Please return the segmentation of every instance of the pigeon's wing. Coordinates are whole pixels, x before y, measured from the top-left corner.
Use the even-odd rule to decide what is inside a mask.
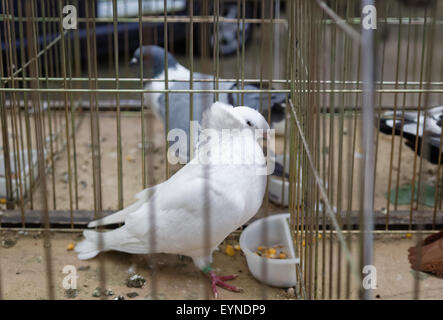
[[[100,219],[93,221],[88,224],[88,227],[93,227],[112,224],[121,223],[125,222],[125,217],[130,213],[134,212],[139,209],[142,205],[144,203],[150,199],[160,187],[162,184],[161,184],[145,189],[144,190],[136,194],[135,197],[138,201],[127,207],[115,213]]]
[[[205,246],[204,230],[210,229],[210,234],[207,240],[209,248],[214,248],[231,232],[237,227],[236,220],[241,214],[245,207],[245,201],[238,190],[242,179],[233,179],[233,175],[239,177],[238,173],[230,171],[222,166],[209,166],[205,169],[199,165],[188,164],[161,186],[151,201],[135,212],[128,215],[125,224],[126,232],[130,235],[127,239],[137,238],[148,247],[150,236],[155,235],[155,252],[178,253],[193,256],[201,254]]]

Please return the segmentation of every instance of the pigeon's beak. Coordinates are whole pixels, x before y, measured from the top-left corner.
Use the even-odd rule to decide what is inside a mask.
[[[134,66],[139,64],[139,59],[135,57],[133,57],[130,62],[129,64],[130,66]]]

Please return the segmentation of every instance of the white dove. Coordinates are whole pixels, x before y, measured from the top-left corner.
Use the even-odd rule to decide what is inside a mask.
[[[221,242],[233,231],[244,224],[256,214],[262,203],[266,185],[266,175],[262,173],[266,166],[266,160],[256,134],[258,128],[263,133],[268,133],[269,125],[260,113],[248,107],[234,107],[216,101],[203,115],[202,126],[209,134],[204,132],[195,157],[168,180],[158,185],[144,190],[136,195],[137,201],[128,207],[114,214],[89,223],[88,227],[120,223],[125,224],[114,230],[101,233],[87,229],[83,233],[85,239],[75,247],[79,259],[89,259],[104,251],[115,250],[134,254],[165,253],[185,255],[191,257],[198,268],[209,275],[214,296],[218,297],[216,285],[237,292],[241,290],[224,282],[237,276],[217,276],[211,269],[212,253]],[[155,234],[155,248],[149,239]],[[226,140],[225,129],[230,129]]]

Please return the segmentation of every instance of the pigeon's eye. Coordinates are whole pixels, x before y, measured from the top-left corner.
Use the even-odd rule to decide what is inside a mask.
[[[246,122],[248,126],[250,126],[251,128],[252,124],[248,119],[247,122]]]

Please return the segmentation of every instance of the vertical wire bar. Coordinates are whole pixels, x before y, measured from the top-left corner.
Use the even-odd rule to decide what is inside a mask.
[[[148,149],[145,155],[144,161],[146,162],[147,178],[147,182],[150,187],[155,185],[155,180],[153,162],[152,157],[147,156],[153,154],[154,144],[150,142],[154,140],[154,130],[152,118],[149,117],[142,121],[146,121],[148,143]],[[156,233],[155,229],[156,219],[156,200],[152,201],[149,201],[149,206],[148,225],[152,226],[150,231],[148,234],[148,238],[149,244],[152,249],[151,251],[155,252],[156,248]],[[158,299],[158,295],[157,293],[158,289],[157,270],[154,265],[152,270],[151,283],[151,297],[154,299]],[[143,54],[140,54],[140,64],[141,84],[142,89],[143,87],[144,70]],[[139,0],[139,24],[140,28],[142,25],[143,1]],[[140,30],[139,47],[141,50],[143,38],[141,36],[142,28]]]
[[[352,230],[351,221],[351,217],[353,198],[354,167],[355,163],[355,151],[356,143],[357,123],[358,115],[356,111],[353,114],[353,119],[349,119],[350,126],[348,130],[349,133],[348,138],[348,160],[350,163],[350,167],[348,173],[348,188],[347,193],[348,195],[346,219],[346,226],[348,231]],[[352,279],[351,274],[351,265],[348,261],[346,264],[346,292],[345,296],[347,300],[351,298],[351,283]],[[360,46],[358,46],[357,56],[356,78],[356,87],[359,88],[360,70]],[[349,48],[351,57],[349,63],[350,65],[346,79],[351,79],[351,66],[355,63],[351,56],[354,56],[353,51]],[[352,251],[352,236],[350,232],[347,235],[347,245],[351,253]],[[354,104],[357,109],[359,96],[357,92],[356,95]],[[355,9],[357,5],[355,1],[352,8]],[[348,94],[348,100],[351,101],[352,96]]]
[[[411,199],[409,221],[409,230],[412,230],[413,217],[414,201],[413,201],[415,193],[416,173],[417,159],[418,155],[419,133],[420,125],[417,125],[414,151],[415,152],[413,164],[413,171],[411,193]],[[424,18],[422,40],[422,44],[420,66],[419,89],[423,91],[424,64],[425,60],[425,52],[427,40],[427,35],[428,11],[426,7],[424,13]],[[422,104],[422,91],[418,93],[417,119],[420,119]],[[417,193],[417,198],[416,202],[418,208],[419,201],[420,189],[420,173],[419,176],[419,183]]]
[[[68,92],[64,91],[65,117],[65,124],[66,144],[68,175],[69,204],[70,214],[70,218],[71,228],[74,227],[73,206],[72,184],[71,155],[69,121],[69,113]],[[63,4],[62,0],[59,0],[59,20],[60,18],[59,27],[60,35],[62,36],[60,49],[62,75],[63,79],[63,87],[65,90],[68,89],[67,78],[66,64],[67,64],[66,58],[65,39],[63,35],[64,31],[63,26],[63,11],[62,13]]]
[[[117,90],[115,100],[116,98],[117,126],[116,128],[117,132],[117,155],[118,177],[118,207],[120,210],[123,209],[124,204],[123,199],[123,173],[122,154],[121,121],[120,100],[120,96]],[[113,25],[114,47],[114,66],[116,82],[115,83],[115,89],[120,89],[119,72],[119,63],[118,59],[119,55],[118,32],[118,19],[117,4],[116,0],[113,0]]]
[[[19,34],[21,59],[21,64],[23,65],[26,63],[25,54],[23,25],[24,25],[23,21],[21,1],[18,1],[17,5],[18,17]],[[29,111],[28,104],[28,97],[27,93],[23,93],[24,107],[25,118],[26,136],[27,148],[28,152],[32,151],[31,127]],[[29,193],[30,207],[31,211],[34,208],[33,195],[32,189],[34,184],[34,166],[32,158],[28,156],[29,178]],[[23,68],[22,73],[22,79],[26,78],[26,68]],[[26,88],[28,84],[24,81],[22,81],[23,87]]]
[[[210,202],[206,200],[208,196],[209,185],[210,177],[210,173],[206,165],[203,169],[203,174],[205,181],[202,192],[203,202],[203,209],[204,213],[203,218],[203,226],[204,228],[202,236],[203,246],[203,252],[205,252],[205,256],[209,256],[211,253],[210,243],[211,227],[211,209]],[[201,58],[202,60],[202,70],[210,72],[211,67],[209,62],[208,41],[208,27],[209,27],[206,23],[201,25],[202,29],[201,38],[201,48],[203,49]],[[204,16],[209,16],[208,0],[203,0],[203,5],[202,7]],[[207,281],[204,290],[204,295],[207,300],[210,296],[210,288],[212,288]],[[206,105],[211,105],[211,100],[210,95],[203,95],[208,100],[202,103]],[[205,89],[210,87],[210,83],[205,82],[204,85]]]
[[[431,74],[435,41],[434,37],[436,18],[436,14],[438,6],[436,1],[431,7],[430,24],[430,29],[423,40],[427,42],[427,50],[422,52],[426,57],[425,58],[426,64],[424,72],[426,77],[425,82],[424,89],[429,89],[429,84],[432,78]],[[428,133],[425,129],[428,116],[428,109],[424,108],[424,115],[423,132],[421,150],[421,160],[429,155],[430,150],[430,146],[426,144]],[[419,181],[419,190],[417,194],[417,207],[418,213],[423,213],[424,204],[421,204],[419,200],[420,196],[424,197],[426,192],[424,187],[421,184],[421,179],[422,171],[420,162]],[[418,269],[422,260],[422,236],[420,231],[417,236],[417,248],[418,246],[417,255],[418,259],[415,263],[415,269]],[[414,300],[419,299],[420,287],[420,280],[417,275],[414,279],[414,292],[413,296]],[[429,93],[424,93],[424,105],[429,106]],[[417,222],[417,230],[422,230],[424,226],[421,222]],[[426,25],[426,17],[424,22]],[[425,8],[425,15],[427,11]],[[421,83],[422,78],[420,80]]]
[[[382,35],[379,33],[377,33],[374,40],[375,42],[375,47],[378,47],[380,45],[380,41],[382,41],[382,48],[381,63],[376,63],[381,65],[380,78],[380,87],[383,88],[383,81],[385,74],[385,65],[386,41],[382,39]],[[377,130],[375,134],[376,134],[375,148],[374,176],[373,193],[375,197],[375,190],[377,181],[376,180],[376,176],[378,160],[380,130]],[[377,13],[378,18],[379,17],[384,14],[384,24],[387,25],[387,17],[389,17],[390,2],[385,0],[383,10],[381,15]],[[383,93],[378,93],[378,107],[376,119],[377,123],[379,123],[381,118],[382,105],[383,97]],[[387,211],[389,211],[390,206],[388,203],[387,207]],[[388,194],[391,187],[389,185]],[[388,216],[388,212],[386,215]],[[381,18],[378,19],[381,20]],[[388,199],[389,202],[389,196]]]
[[[328,181],[328,189],[329,193],[328,197],[332,200],[334,199],[334,168],[334,144],[335,132],[334,128],[335,116],[334,118],[335,100],[335,94],[331,93],[329,97],[329,107],[330,111],[329,113],[330,119],[329,126],[329,141],[328,156],[329,164]],[[336,38],[337,28],[335,24],[331,26],[332,30],[330,31],[331,51],[331,56],[329,68],[330,74],[331,83],[330,87],[331,91],[335,91],[335,81],[336,83],[335,74],[336,50]],[[333,281],[334,270],[333,265],[333,229],[330,225],[329,236],[329,299],[332,299]],[[337,12],[338,3],[336,0],[335,5],[335,11]],[[333,206],[333,201],[331,203]]]
[[[142,179],[141,183],[142,185],[142,189],[145,189],[147,187],[146,182],[147,184],[146,177],[146,150],[145,127],[145,116],[144,111],[145,107],[144,106],[145,102],[143,93],[141,93],[140,96],[141,103],[140,107],[141,127],[141,141],[142,145],[141,152],[141,161]],[[140,68],[140,89],[144,89],[144,84],[143,80],[144,76],[144,66],[143,57],[144,59],[143,50],[143,24],[142,20],[143,14],[143,4],[142,0],[138,0],[138,4],[139,32],[139,38],[140,60],[139,64]]]
[[[246,17],[246,4],[245,0],[242,0],[242,48],[242,52],[241,73],[241,89],[244,90],[245,80],[245,31],[246,25],[245,21]],[[242,91],[241,98],[241,105],[244,105],[244,94]]]
[[[389,220],[391,197],[391,187],[392,179],[393,163],[394,153],[395,139],[394,141],[395,133],[395,126],[393,125],[391,137],[391,142],[390,157],[388,178],[387,201],[386,210],[387,208],[386,217],[385,229],[388,230],[389,226]],[[399,13],[398,37],[397,46],[397,58],[395,81],[395,89],[398,89],[399,75],[399,69],[401,57],[402,32],[402,17],[401,6],[398,7]],[[393,123],[396,123],[397,117],[398,99],[398,95],[396,92],[394,95],[394,108]],[[397,188],[395,191],[395,195],[396,201],[398,198],[399,191]],[[380,104],[382,94],[379,93],[380,97],[379,106],[379,110],[381,109],[381,102]],[[381,111],[379,111],[379,116],[377,120],[379,124]],[[381,78],[381,84],[383,81],[383,75]],[[385,48],[385,44],[383,44],[383,48]],[[395,206],[397,205],[397,201],[395,202]],[[400,170],[397,171],[400,172]]]
[[[40,186],[43,208],[42,213],[44,224],[44,246],[47,286],[48,298],[52,300],[55,298],[53,277],[52,262],[51,243],[49,231],[50,226],[48,209],[47,192],[45,170],[44,143],[42,125],[43,125],[41,112],[42,113],[40,102],[40,95],[38,91],[32,93],[33,98],[34,110],[36,111],[35,118],[36,141],[37,145],[38,160],[38,164],[40,180]],[[31,87],[38,90],[39,89],[38,72],[39,70],[37,56],[37,48],[35,44],[37,37],[34,21],[28,18],[35,18],[35,13],[34,0],[26,3],[25,9],[27,20],[28,57],[30,59],[34,58],[30,64],[30,77],[36,79],[31,82]]]
[[[239,81],[240,77],[240,48],[238,44],[240,43],[240,15],[241,9],[240,0],[237,0],[237,22],[236,39],[237,43],[236,50],[236,88],[240,87]],[[235,101],[240,101],[240,95],[241,94],[237,93],[237,100]]]
[[[194,87],[193,79],[194,67],[194,26],[193,22],[194,14],[193,0],[189,0],[189,14],[190,20],[189,25],[189,52],[190,70],[189,89],[192,91]],[[194,119],[194,113],[193,94],[191,91],[189,94],[189,107],[190,105],[189,114],[190,123],[189,130],[189,156],[188,160],[191,161],[194,157],[194,135],[196,134],[194,131],[194,126],[191,125],[191,123]]]
[[[400,137],[399,141],[398,154],[397,170],[396,185],[395,189],[396,189],[394,209],[397,210],[398,202],[400,178],[402,159],[402,154],[403,146],[402,142],[404,133],[403,128],[405,121],[405,110],[407,94],[406,91],[403,95],[401,122]],[[407,42],[405,63],[404,84],[404,89],[407,89],[408,85],[407,83],[408,81],[409,64],[410,54],[410,45],[411,31],[412,19],[411,8],[409,11],[409,18],[407,34]]]
[[[69,98],[71,126],[72,131],[70,137],[72,140],[72,151],[73,149],[72,157],[73,155],[74,182],[73,180],[74,186],[75,208],[77,211],[79,208],[78,183],[78,166],[77,159],[76,136],[76,115],[77,103],[74,103],[74,94],[70,93]],[[69,62],[73,61],[72,52],[72,37],[69,36],[67,40],[67,61]],[[73,63],[68,63],[67,75],[69,78],[69,89],[73,89],[73,81],[72,82],[73,74]],[[79,56],[75,56],[75,50],[74,52],[74,59],[79,59]],[[76,61],[78,66],[79,61]],[[75,83],[74,86],[78,87]],[[79,75],[76,76],[79,77]]]
[[[343,158],[344,124],[344,93],[342,93],[339,98],[339,108],[340,112],[339,116],[338,145],[338,159],[337,182],[337,195],[336,199],[337,203],[337,212],[341,213],[336,216],[341,229],[343,226],[341,215],[342,210],[343,190]],[[341,244],[338,244],[337,249],[337,277],[336,296],[339,300],[341,296],[341,273],[342,275],[341,267],[342,263],[341,262],[342,253],[341,249]],[[345,75],[346,63],[349,57],[347,56],[346,47],[348,42],[348,38],[345,33],[341,32],[341,41],[344,47],[342,53],[344,51],[341,71],[338,77],[342,79],[343,83],[346,80]],[[346,9],[346,23],[348,19],[349,8],[349,2],[347,2]]]
[[[314,55],[312,59],[315,71],[313,72],[314,76],[316,94],[314,100],[316,117],[315,118],[315,126],[314,131],[316,136],[315,139],[316,148],[315,159],[315,165],[318,171],[320,171],[321,149],[320,112],[320,75],[319,52],[321,42],[320,27],[318,20],[318,8],[314,7],[311,17],[311,23],[313,23],[314,31],[314,37],[312,41],[315,47],[313,51]],[[314,264],[315,264],[314,271],[314,294],[313,298],[317,300],[319,295],[318,294],[319,260],[319,241],[320,237],[319,228],[320,208],[318,187],[315,183],[314,205],[315,203],[315,242],[314,255],[315,259]]]
[[[168,81],[168,32],[167,9],[167,0],[164,0],[164,71],[165,75],[164,84],[165,90],[168,90],[169,86]],[[165,132],[168,133],[170,128],[169,109],[169,93],[165,91]],[[165,142],[166,147],[165,150],[165,169],[166,179],[168,179],[170,174],[168,158],[167,156],[168,152],[168,148],[169,144],[167,139],[167,135],[166,133]]]
[[[304,279],[304,254],[302,245],[304,236],[303,223],[302,189],[304,181],[301,183],[295,183],[295,189],[296,195],[295,199],[296,211],[296,224],[297,228],[296,239],[297,250],[300,258],[300,289],[299,294],[304,297],[305,284]],[[302,50],[297,47],[295,49],[295,57],[296,61],[294,79],[294,88],[297,92],[297,98],[293,97],[298,114],[300,111],[300,107],[302,95],[302,90],[301,86],[302,82],[300,79],[301,75],[301,62]],[[305,151],[302,145],[299,131],[296,129],[296,142],[295,155],[296,177],[300,177],[304,152]],[[302,2],[299,1],[298,6],[294,6],[294,24],[296,32],[295,42],[296,41],[300,42],[300,48],[303,48],[303,44],[301,35],[302,33],[302,21],[300,13],[303,7]],[[295,124],[295,117],[293,122]]]
[[[93,174],[94,218],[98,219],[102,217],[102,203],[101,180],[101,159],[99,137],[100,137],[97,102],[97,94],[93,91],[89,94],[90,114],[91,139],[92,149],[92,170]],[[85,5],[87,37],[86,41],[88,56],[93,58],[87,59],[89,84],[90,89],[97,89],[97,79],[98,75],[97,68],[97,58],[95,23],[95,1],[91,1]],[[99,286],[101,291],[104,292],[106,285],[105,263],[104,256],[100,254],[99,259],[99,265],[98,269],[99,273]],[[102,233],[100,231],[98,239],[98,246],[100,250],[104,247],[104,241]],[[102,299],[106,299],[105,294]],[[102,226],[97,229],[101,230]]]
[[[271,0],[269,4],[270,17],[270,23],[266,26],[268,27],[269,47],[268,56],[266,60],[271,62],[268,68],[268,73],[269,85],[268,89],[272,89],[272,85],[274,67],[274,37],[274,7],[273,0]],[[269,181],[270,177],[268,174],[266,177],[266,184],[264,202],[264,216],[267,218],[269,215]],[[268,93],[267,120],[270,125],[271,123],[271,93]],[[268,229],[265,229],[264,236],[264,243],[268,243],[269,239],[269,233]],[[268,164],[270,160],[270,150],[266,147],[266,158]],[[241,42],[245,42],[244,37]],[[268,295],[266,291],[266,296]],[[267,286],[266,289],[267,292]]]
[[[57,209],[56,208],[56,195],[55,178],[56,174],[55,169],[55,158],[53,142],[53,137],[54,135],[52,123],[53,119],[51,108],[51,102],[50,95],[48,92],[46,95],[46,100],[48,112],[49,145],[49,149],[52,175],[51,179],[52,189],[52,194],[53,210]],[[43,59],[44,67],[44,71],[46,79],[46,87],[49,87],[49,80],[48,80],[51,74],[49,74],[48,61],[52,60],[48,58],[48,52],[45,52]],[[43,41],[45,48],[48,42],[47,35],[46,24],[44,20],[42,24],[43,37]],[[47,1],[42,1],[42,5],[41,9],[42,15],[45,20],[46,17],[46,7],[50,7],[45,5]],[[21,60],[24,61],[24,56]],[[48,51],[51,52],[51,50]]]
[[[56,151],[58,152],[62,150],[63,142],[58,141],[63,137],[62,132],[63,128],[62,117],[58,115],[58,112],[56,112],[56,122],[55,120],[56,128]],[[55,61],[55,77],[61,77],[60,54],[60,41],[54,46],[52,47],[53,49]],[[52,7],[51,14],[51,18],[54,18],[58,16],[57,7],[56,3]],[[54,34],[57,33],[58,24],[57,19],[53,19],[53,30]],[[62,92],[56,92],[53,97],[59,97],[58,93],[62,94]],[[56,101],[60,99],[57,98]],[[49,33],[52,34],[52,32]]]
[[[213,86],[216,91],[219,89],[219,6],[220,8],[219,0],[215,0],[213,12],[214,13],[213,20],[213,62],[214,60],[213,69],[214,74],[213,77]],[[214,96],[214,101],[219,101],[219,92],[215,91]]]
[[[326,216],[326,209],[323,205],[322,220],[322,268],[321,299],[326,299],[326,225],[327,221]],[[323,146],[321,151],[323,156],[322,163],[322,178],[324,183],[328,182],[327,181],[327,166],[326,145],[327,141],[326,132],[327,134],[326,119],[327,115],[325,107],[323,107],[322,114],[322,146]],[[326,30],[325,15],[324,11],[321,11],[321,18],[320,22],[322,30],[321,29],[322,46],[325,47],[326,45]],[[326,80],[327,76],[326,71],[327,70],[326,57],[327,52],[325,49],[322,56],[323,57],[322,70],[322,79]],[[322,94],[322,105],[326,106],[326,94]],[[325,89],[328,87],[325,80],[322,88]]]
[[[314,160],[315,166],[317,161],[316,146],[316,136],[317,134],[315,116],[316,109],[314,88],[315,90],[315,79],[316,67],[315,62],[316,44],[314,35],[312,6],[312,2],[310,2],[306,9],[306,17],[310,17],[308,21],[309,25],[309,31],[308,40],[310,43],[310,48],[306,49],[311,52],[308,56],[310,71],[308,75],[308,82],[307,80],[309,98],[306,110],[306,114],[308,118],[309,131],[308,131],[312,146]],[[315,194],[316,190],[315,185],[315,181],[310,173],[309,177],[310,182],[308,190],[314,189],[314,192],[307,192],[308,197],[309,231],[309,238],[305,245],[309,247],[309,283],[308,298],[312,300],[315,295],[314,274],[315,270],[313,250],[315,246],[313,235],[315,231],[314,216],[317,210],[317,206],[315,200]],[[314,114],[308,111],[312,109]]]
[[[374,214],[373,203],[374,163],[374,125],[373,127],[374,112],[373,108],[374,102],[374,31],[371,29],[365,29],[362,24],[361,34],[362,40],[362,60],[363,102],[362,106],[363,110],[363,147],[365,157],[364,161],[363,204],[363,266],[372,265],[373,257],[373,228]],[[372,289],[366,289],[362,294],[362,298],[367,299],[372,299]],[[374,6],[374,0],[362,0],[362,9],[366,6],[370,5]]]

